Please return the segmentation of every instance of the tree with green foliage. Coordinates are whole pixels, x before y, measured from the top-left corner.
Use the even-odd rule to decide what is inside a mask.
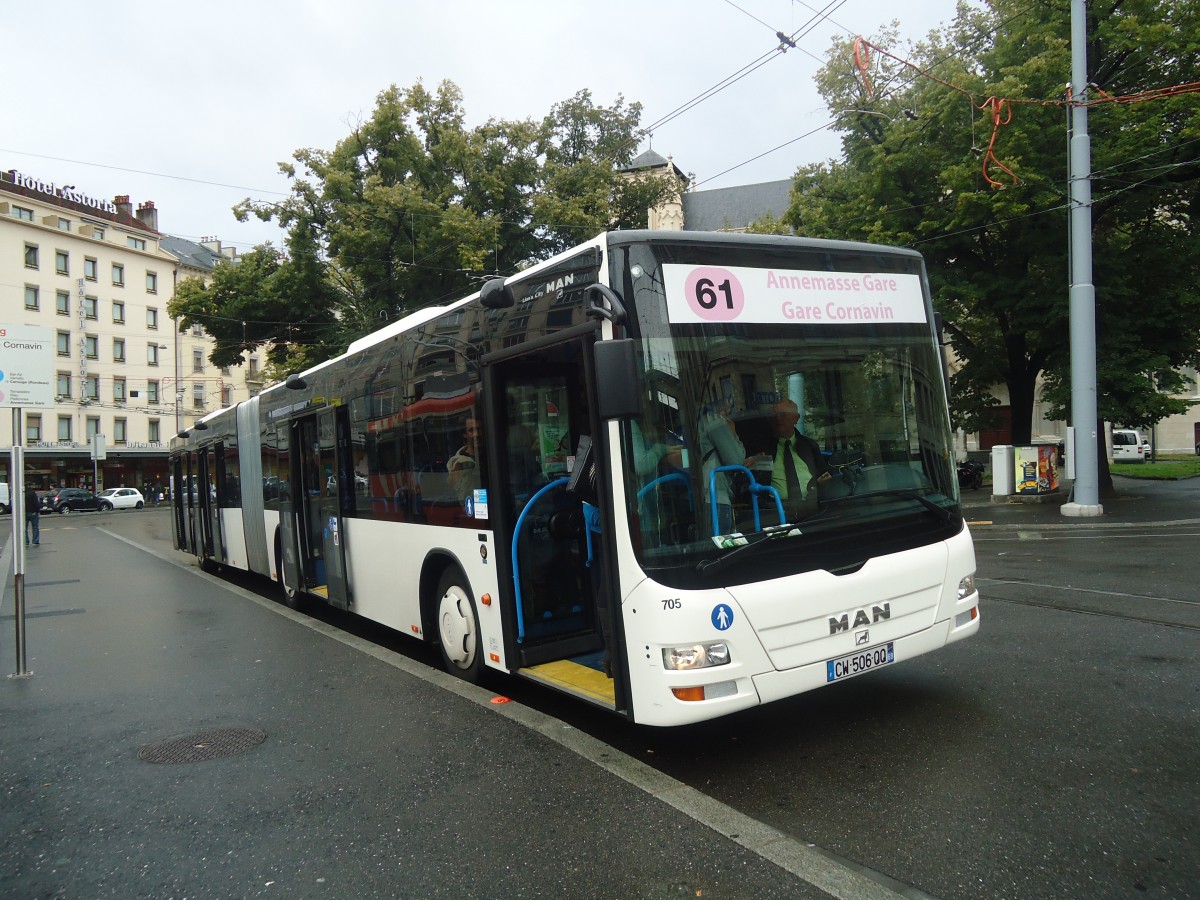
[[[300,361],[315,361],[337,331],[332,310],[310,302],[324,290],[324,283],[301,251],[286,259],[275,249],[268,245],[258,247],[235,260],[220,260],[209,281],[194,276],[181,281],[167,307],[168,314],[177,320],[181,331],[196,325],[203,327],[216,343],[209,360],[216,366],[234,366],[242,363],[245,353],[259,345],[270,344],[269,360],[280,361],[289,354],[289,344],[300,349]]]
[[[926,256],[934,298],[962,367],[953,378],[952,409],[957,423],[971,432],[994,425],[995,385],[1007,386],[1014,444],[1029,442],[1039,376],[1043,376],[1052,416],[1068,416],[1070,374],[1066,83],[1070,76],[1069,4],[993,0],[981,8],[961,3],[953,23],[914,46],[899,49],[894,29],[873,42],[921,70],[877,52],[855,54],[851,41],[837,41],[817,81],[844,141],[840,160],[800,169],[786,221],[801,234],[913,246]],[[1143,92],[1200,82],[1200,2],[1196,0],[1094,0],[1088,6],[1091,141],[1093,162],[1093,232],[1097,310],[1099,407],[1102,419],[1144,426],[1181,409],[1167,394],[1177,367],[1196,364],[1200,350],[1200,256],[1195,207],[1200,196],[1200,94],[1183,90],[1151,98]]]
[[[242,201],[234,213],[278,222],[288,231],[288,271],[298,272],[296,291],[281,280],[277,286],[299,310],[311,307],[333,314],[340,328],[334,343],[342,346],[404,313],[464,296],[494,274],[507,274],[610,228],[645,226],[647,211],[675,189],[663,180],[625,178],[617,171],[631,161],[639,138],[640,105],[617,100],[613,107],[597,107],[586,90],[555,106],[542,122],[490,120],[472,129],[466,126],[461,91],[448,80],[431,92],[419,82],[406,90],[393,85],[379,94],[373,114],[330,150],[300,149],[281,169],[292,181],[291,195],[279,202]]]

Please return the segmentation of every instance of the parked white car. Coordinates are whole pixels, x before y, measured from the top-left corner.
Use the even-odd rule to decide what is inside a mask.
[[[1128,429],[1112,429],[1112,458],[1114,462],[1146,462],[1148,445],[1137,431]]]
[[[142,509],[145,504],[144,498],[140,491],[134,488],[120,487],[103,490],[97,497],[100,511],[123,508]]]

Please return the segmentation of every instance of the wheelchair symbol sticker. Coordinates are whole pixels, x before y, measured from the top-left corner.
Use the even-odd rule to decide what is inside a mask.
[[[717,630],[722,631],[727,630],[732,624],[734,619],[734,615],[731,607],[726,604],[719,604],[712,610],[711,619],[713,625]]]

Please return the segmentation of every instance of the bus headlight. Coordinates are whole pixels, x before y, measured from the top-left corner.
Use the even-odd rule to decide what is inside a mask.
[[[713,642],[709,643],[663,648],[662,653],[664,667],[671,670],[690,670],[723,665],[730,663],[730,654],[727,642]]]
[[[976,592],[976,588],[974,580],[974,575],[973,573],[961,579],[958,588],[957,596],[959,601],[963,600],[972,594]]]

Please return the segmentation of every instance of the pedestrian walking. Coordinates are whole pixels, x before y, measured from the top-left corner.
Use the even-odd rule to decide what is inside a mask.
[[[30,544],[32,531],[32,544],[36,546],[40,544],[40,502],[34,485],[31,483],[26,485],[25,498],[25,513],[26,517],[25,536],[26,545]]]

